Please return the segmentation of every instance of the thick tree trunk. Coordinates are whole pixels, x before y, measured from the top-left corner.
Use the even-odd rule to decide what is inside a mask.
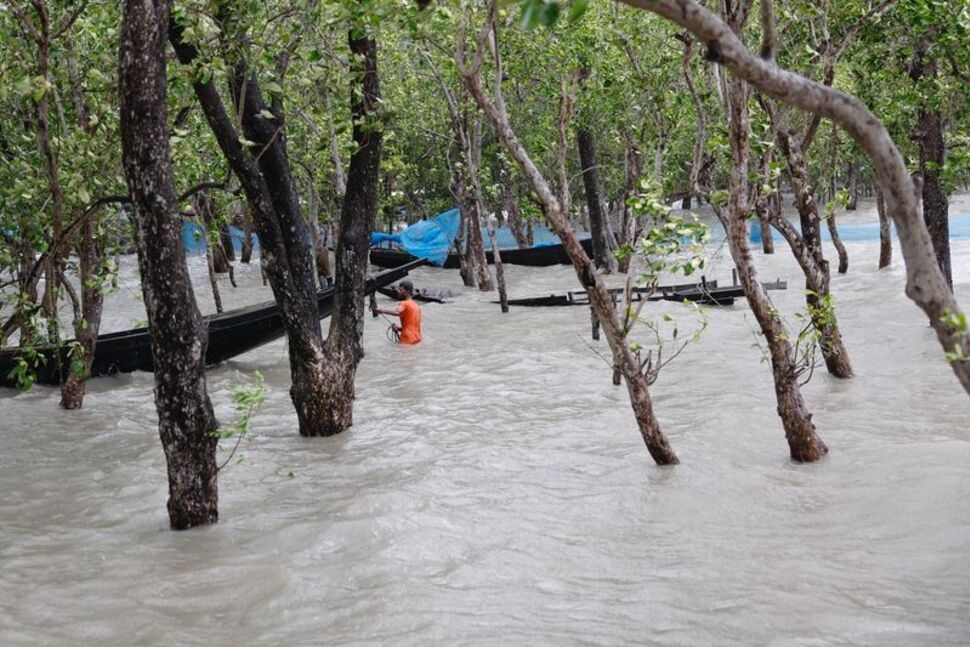
[[[336,249],[335,302],[328,335],[323,351],[322,379],[306,386],[306,398],[297,393],[294,380],[293,400],[309,414],[301,416],[301,433],[308,435],[331,435],[342,432],[352,425],[356,370],[364,354],[362,341],[369,242],[375,219],[383,135],[380,119],[380,98],[377,42],[372,38],[356,36],[353,28],[348,36],[352,58],[352,76],[355,80],[351,93],[351,109],[353,120],[353,139],[357,145],[351,157]],[[303,418],[321,421],[313,425],[302,425]],[[318,362],[307,369],[322,365]]]
[[[119,79],[121,102],[121,127],[124,169],[135,209],[134,222],[145,303],[150,330],[159,431],[168,464],[169,487],[168,512],[173,530],[217,522],[218,518],[217,467],[215,457],[217,441],[212,432],[218,427],[206,389],[204,361],[206,339],[205,324],[198,311],[187,270],[170,157],[167,119],[165,47],[170,8],[169,0],[126,0],[121,32]]]
[[[224,12],[233,9],[228,5],[221,5],[222,35],[234,38],[230,49],[240,57],[231,66],[230,84],[237,111],[241,113],[245,139],[255,143],[253,150],[260,152],[257,159],[243,148],[233,122],[211,80],[194,82],[193,87],[219,145],[241,183],[251,207],[254,224],[260,240],[262,265],[277,301],[288,340],[292,383],[291,394],[302,435],[330,435],[345,428],[340,424],[334,425],[332,412],[325,410],[319,394],[333,391],[321,361],[325,361],[322,334],[317,309],[314,268],[309,230],[302,216],[283,138],[276,136],[284,124],[280,113],[268,120],[264,114],[273,110],[265,103],[254,73],[241,53],[248,50],[248,40]],[[180,62],[189,64],[199,55],[194,47],[182,42],[180,27],[173,25],[171,38]],[[360,252],[360,261],[366,269],[367,257],[366,248]],[[338,293],[334,308],[339,308],[342,301]],[[362,311],[364,300],[361,294],[359,307]],[[352,400],[342,404],[352,408]]]
[[[590,231],[592,240],[594,265],[605,274],[613,273],[616,269],[615,260],[610,253],[606,230],[607,224],[607,217],[603,208],[603,201],[600,190],[599,175],[596,159],[595,140],[592,131],[587,128],[580,128],[577,132],[577,142],[588,211],[590,220]]]

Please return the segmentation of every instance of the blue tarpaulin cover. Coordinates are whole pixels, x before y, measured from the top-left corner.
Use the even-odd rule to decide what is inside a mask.
[[[401,233],[395,234],[390,234],[375,232],[371,234],[371,245],[377,245],[388,242],[395,244],[416,258],[425,258],[434,265],[442,266],[452,248],[460,226],[460,213],[458,209],[452,209],[438,215],[431,219],[419,221],[411,225]]]
[[[188,254],[200,254],[205,252],[205,248],[204,231],[201,225],[192,221],[185,220],[182,224],[182,229],[183,243]],[[229,231],[234,250],[238,253],[241,251],[243,239],[245,235],[242,229],[230,226]],[[259,242],[255,232],[252,235],[254,251],[259,249]]]

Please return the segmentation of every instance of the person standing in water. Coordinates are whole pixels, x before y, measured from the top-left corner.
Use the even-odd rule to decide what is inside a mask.
[[[375,307],[375,312],[399,317],[401,322],[399,326],[395,324],[394,329],[399,335],[399,342],[403,344],[417,344],[422,341],[421,324],[421,311],[419,306],[412,298],[414,288],[410,280],[402,280],[397,287],[398,293],[401,300],[397,310],[386,310]]]

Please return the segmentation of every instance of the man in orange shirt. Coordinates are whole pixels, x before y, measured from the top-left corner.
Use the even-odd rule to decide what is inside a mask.
[[[378,313],[400,317],[401,322],[400,326],[394,325],[394,329],[399,335],[399,342],[403,344],[416,344],[422,342],[421,325],[421,309],[412,299],[413,285],[408,279],[400,282],[397,289],[401,300],[396,311],[392,310],[374,309]]]

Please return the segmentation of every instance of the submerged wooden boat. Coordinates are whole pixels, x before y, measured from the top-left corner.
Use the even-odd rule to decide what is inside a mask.
[[[274,302],[265,302],[206,317],[208,336],[205,358],[206,366],[215,365],[283,336],[284,332],[279,306]],[[139,371],[153,371],[149,331],[146,327],[98,335],[91,371],[92,377]],[[60,347],[61,362],[55,360],[56,349],[50,347],[38,349],[47,360],[32,369],[36,376],[36,382],[42,384],[61,384],[61,372],[69,370],[68,341]],[[419,261],[403,265],[368,278],[367,287],[368,292],[384,287],[406,276],[409,270],[423,263]],[[10,374],[17,364],[20,348],[0,350],[0,386],[17,387],[16,378]],[[319,317],[323,318],[331,315],[334,305],[334,287],[318,290],[316,297]]]
[[[703,278],[701,282],[651,287],[635,287],[631,289],[631,298],[633,302],[644,301],[658,301],[662,300],[680,302],[687,301],[707,305],[729,306],[734,304],[734,299],[744,297],[744,290],[736,281],[731,285],[719,287],[717,280],[709,281]],[[590,305],[589,295],[583,290],[575,290],[543,296],[521,298],[508,300],[509,305],[532,307],[553,307],[583,305]],[[761,284],[767,290],[787,289],[787,282],[780,280]],[[608,290],[615,303],[623,298],[624,288],[612,288]]]
[[[500,249],[500,255],[503,264],[542,267],[571,263],[563,245],[559,243],[526,248],[510,248]],[[370,251],[370,263],[378,267],[390,268],[399,266],[410,261],[417,260],[414,256],[396,247],[372,247]],[[460,267],[459,256],[454,253],[450,253],[442,267],[449,269],[456,269]],[[580,241],[581,245],[588,255],[592,255],[592,240],[587,238]],[[494,263],[493,252],[486,249],[486,259],[489,264]]]

